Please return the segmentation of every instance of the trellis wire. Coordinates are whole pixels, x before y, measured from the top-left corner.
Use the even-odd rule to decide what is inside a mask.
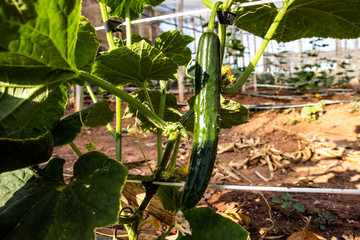
[[[333,194],[353,194],[360,195],[360,190],[356,189],[342,189],[320,188],[307,188],[285,187],[276,187],[254,186],[250,186],[228,185],[223,185],[209,184],[207,188],[212,188],[228,190],[250,191],[273,192],[282,192],[305,193],[310,193]],[[163,182],[159,181],[154,181],[153,184],[156,185],[165,186],[180,187],[184,186],[184,183]],[[127,182],[136,183],[143,183],[139,180],[129,180],[128,178]]]
[[[213,188],[226,190],[249,191],[273,192],[284,192],[303,193],[336,194],[349,194],[360,195],[360,189],[344,189],[322,188],[308,188],[286,187],[277,187],[255,186],[251,186],[229,185],[225,185],[209,184],[207,188]],[[185,183],[166,182],[156,181],[151,182],[155,185],[164,186],[179,187],[183,187]],[[137,183],[141,184],[142,182],[141,180],[137,180],[127,179],[126,181],[130,183]],[[68,174],[63,174],[63,176],[71,177],[74,175]]]
[[[147,22],[162,20],[170,18],[172,18],[184,16],[198,15],[199,14],[208,13],[212,11],[211,9],[207,8],[203,9],[197,10],[192,11],[182,12],[171,14],[164,15],[153,17],[140,19],[132,21],[131,20],[131,24],[135,24]],[[236,6],[241,7],[245,7],[250,6],[259,5],[267,3],[272,3],[281,2],[284,0],[262,0],[260,1],[248,2],[236,5]],[[103,30],[106,28],[103,26],[98,26],[100,27],[95,27],[95,30]],[[126,23],[122,23],[123,26]]]

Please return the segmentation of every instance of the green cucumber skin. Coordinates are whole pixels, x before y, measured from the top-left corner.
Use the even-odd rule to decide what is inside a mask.
[[[194,129],[194,140],[187,180],[186,180],[182,196],[181,205],[180,209],[185,210],[194,207],[201,199],[205,191],[210,180],[214,164],[216,158],[219,129],[220,88],[221,67],[220,66],[220,42],[218,36],[212,32],[206,32],[200,37],[198,51],[196,58],[195,83],[195,91],[196,95],[194,109],[195,124]]]

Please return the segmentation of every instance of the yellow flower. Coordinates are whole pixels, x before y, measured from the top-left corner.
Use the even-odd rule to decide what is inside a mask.
[[[315,96],[317,98],[321,97],[320,96],[319,93],[316,93]]]
[[[168,180],[171,176],[171,173],[165,171],[165,172],[162,173],[162,177],[164,180]]]
[[[222,66],[221,75],[222,73],[222,78],[224,82],[225,85],[227,85],[234,81],[235,80],[234,75],[231,75],[231,68],[228,66]]]
[[[231,75],[231,71],[229,70],[232,69],[228,66],[222,66],[221,74],[225,74],[226,73],[229,77]]]
[[[129,130],[128,128],[128,133],[132,135],[135,135],[136,133],[136,129],[134,128],[130,128]]]
[[[230,75],[232,76],[228,77],[228,80],[230,83],[234,81],[235,80],[234,75]]]
[[[320,73],[316,72],[313,74],[317,77],[319,74]]]

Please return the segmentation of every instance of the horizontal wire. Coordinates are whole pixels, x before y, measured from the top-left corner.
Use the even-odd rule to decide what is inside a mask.
[[[135,24],[147,22],[162,20],[170,18],[172,18],[184,16],[188,16],[211,12],[212,10],[208,8],[198,10],[182,12],[177,13],[164,15],[153,17],[140,19],[132,21],[131,20],[131,24]],[[238,7],[245,7],[250,6],[259,5],[267,3],[271,3],[282,2],[283,0],[264,0],[260,1],[248,2],[236,5]],[[95,27],[95,30],[103,30],[106,28],[103,26],[98,26],[100,27]],[[125,25],[125,23],[123,23],[119,25]]]
[[[332,194],[351,194],[360,195],[360,189],[344,189],[322,188],[308,188],[286,187],[277,187],[255,186],[251,186],[229,185],[225,185],[209,184],[207,188],[212,188],[228,190],[249,191],[273,192],[282,192],[305,193],[309,193]],[[185,183],[166,182],[156,181],[151,182],[155,185],[166,186],[179,187],[183,187]],[[142,183],[142,180],[135,180],[127,179],[126,181],[130,183]],[[67,174],[62,175],[70,177],[73,175]]]
[[[307,188],[285,187],[274,187],[254,186],[250,186],[228,185],[223,185],[209,184],[207,188],[212,188],[229,190],[250,191],[274,192],[283,192],[306,193],[311,193],[334,194],[356,194],[356,195],[360,194],[360,189],[342,189],[320,188]],[[155,181],[151,183],[155,184],[153,185],[167,186],[180,187],[184,186],[184,183],[163,182]],[[139,180],[127,180],[127,182],[136,183],[143,183]]]

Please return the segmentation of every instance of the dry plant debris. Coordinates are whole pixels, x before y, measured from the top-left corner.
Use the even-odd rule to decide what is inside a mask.
[[[297,171],[297,167],[293,166],[296,163],[309,161],[314,156],[324,156],[336,158],[358,164],[360,164],[360,152],[353,149],[349,149],[342,147],[338,147],[334,144],[328,143],[324,139],[317,137],[310,138],[305,136],[304,134],[292,134],[290,135],[296,135],[299,148],[292,152],[285,152],[277,149],[270,143],[265,143],[261,138],[249,138],[251,139],[242,138],[238,141],[224,144],[219,144],[217,155],[227,152],[236,152],[247,151],[247,155],[245,158],[234,161],[234,160],[229,161],[229,165],[236,170],[245,169],[257,166],[268,166],[270,173],[270,178],[266,178],[260,172],[255,172],[257,176],[267,182],[272,180],[274,171],[280,170],[284,175],[289,169]],[[217,162],[215,166],[216,171],[213,172],[213,180],[226,180],[231,178],[237,180],[242,179],[227,166],[218,162]]]
[[[243,209],[235,207],[234,204],[232,204],[224,211],[226,212],[217,212],[224,217],[231,219],[231,220],[240,224],[240,223],[245,227],[249,225],[250,223],[250,218],[246,215],[241,213]]]

